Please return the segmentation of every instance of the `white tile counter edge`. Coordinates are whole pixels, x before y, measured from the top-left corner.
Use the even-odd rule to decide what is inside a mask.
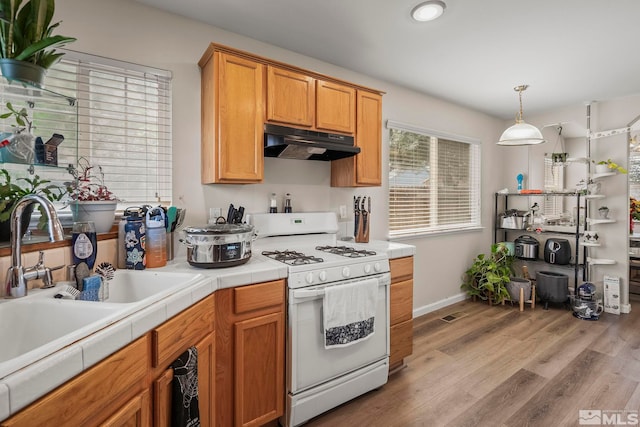
[[[4,420],[39,398],[138,338],[175,315],[219,289],[287,278],[287,266],[281,263],[261,256],[253,256],[245,265],[221,269],[200,269],[190,266],[185,260],[177,260],[153,271],[185,271],[202,273],[204,277],[192,285],[123,318],[109,326],[84,338],[5,377],[0,380],[0,421]],[[391,259],[415,255],[415,246],[383,241],[372,241],[367,244],[357,244],[379,251],[386,251]]]

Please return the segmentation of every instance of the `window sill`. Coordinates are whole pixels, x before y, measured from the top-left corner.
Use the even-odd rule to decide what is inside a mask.
[[[30,239],[23,239],[21,249],[23,254],[26,253],[71,246],[71,236],[69,230],[65,230],[65,240],[57,242],[50,242],[47,235],[42,232],[34,233]],[[113,239],[117,239],[118,235],[117,228],[113,229],[107,233],[98,234],[97,239],[99,241]],[[10,242],[0,242],[0,257],[10,256],[11,254]]]
[[[399,235],[390,235],[386,238],[390,241],[398,241],[418,239],[426,238],[445,235],[461,234],[473,232],[480,232],[486,229],[486,227],[479,226],[481,227],[472,227],[459,229],[447,230],[441,230],[410,233]]]

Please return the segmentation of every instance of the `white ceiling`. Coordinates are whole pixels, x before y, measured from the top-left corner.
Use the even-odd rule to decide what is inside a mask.
[[[524,116],[555,108],[640,94],[640,0],[445,0],[447,7],[441,19],[428,23],[416,23],[409,18],[410,10],[422,0],[136,0],[142,3],[211,24],[217,27],[441,98],[505,119],[513,118],[518,109],[518,98],[512,87],[529,83],[529,89],[523,93]]]

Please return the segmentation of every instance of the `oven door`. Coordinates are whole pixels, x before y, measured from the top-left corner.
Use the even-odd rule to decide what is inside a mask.
[[[389,353],[389,295],[390,275],[386,273],[375,276],[379,282],[374,334],[363,341],[344,347],[324,349],[324,333],[322,312],[324,288],[328,286],[337,286],[341,284],[358,282],[365,279],[357,279],[324,285],[288,290],[288,319],[287,362],[288,369],[287,376],[288,393],[295,394],[339,377],[388,357]]]

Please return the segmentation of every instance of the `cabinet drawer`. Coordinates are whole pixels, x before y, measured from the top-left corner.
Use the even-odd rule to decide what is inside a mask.
[[[412,299],[413,291],[413,280],[405,280],[407,281],[398,282],[391,285],[390,292],[390,323],[392,326],[401,322],[412,319],[412,315],[413,303]]]
[[[202,301],[180,313],[157,328],[152,332],[154,353],[153,356],[153,367],[168,366],[184,351],[214,329],[214,295],[211,295]]]
[[[247,286],[234,288],[234,313],[237,314],[243,313],[258,309],[276,306],[283,304],[285,296],[284,291],[284,280],[268,282]]]
[[[413,258],[411,255],[410,257],[398,258],[390,260],[390,265],[391,281],[392,283],[403,280],[412,279],[413,277]]]
[[[390,328],[390,357],[389,364],[392,366],[399,362],[404,358],[412,354],[413,344],[413,320],[409,320],[396,325],[395,325]]]
[[[95,425],[104,420],[123,404],[125,396],[127,400],[143,389],[149,363],[149,343],[148,334],[139,339],[58,388],[14,416],[0,424],[4,427],[44,425],[54,426],[69,425]]]

